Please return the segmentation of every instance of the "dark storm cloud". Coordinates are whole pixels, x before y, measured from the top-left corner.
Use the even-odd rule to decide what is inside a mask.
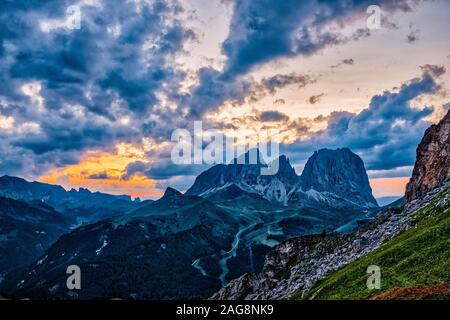
[[[211,68],[202,68],[199,72],[199,79],[200,85],[195,87],[192,91],[190,96],[187,98],[186,103],[190,108],[189,112],[191,117],[195,118],[199,118],[207,111],[211,111],[215,109],[226,100],[234,100],[241,101],[249,94],[251,87],[251,83],[247,81],[230,81],[222,77],[222,74],[218,71]]]
[[[166,76],[172,76],[170,68],[164,68],[166,55],[179,50],[184,38],[190,36],[189,32],[183,33],[182,27],[178,24],[168,28],[164,26],[168,16],[174,9],[161,0],[150,6],[143,5],[138,15],[136,5],[131,2],[119,1],[113,6],[104,5],[100,7],[82,7],[81,29],[69,30],[61,27],[48,33],[40,31],[39,22],[48,17],[49,10],[41,11],[12,11],[11,15],[22,22],[24,30],[8,39],[9,45],[17,46],[9,58],[15,60],[6,74],[12,79],[29,80],[40,80],[44,83],[43,94],[48,108],[57,108],[63,103],[78,103],[90,107],[95,111],[110,115],[107,109],[112,101],[119,95],[132,110],[144,109],[155,103],[154,93],[161,85]],[[146,41],[152,40],[152,36],[158,39],[157,47],[148,55],[143,46]],[[52,8],[61,13],[60,18],[64,18],[64,10],[68,4],[56,2]],[[120,35],[116,36],[107,30],[117,24],[121,29]],[[1,21],[11,19],[6,14]],[[90,93],[91,97],[86,97],[86,93]],[[144,61],[147,67],[142,68]],[[20,89],[16,86],[16,92]]]
[[[333,4],[323,3],[319,4],[315,1],[298,1],[294,0],[278,1],[266,0],[262,1],[238,0],[234,2],[234,11],[231,23],[231,33],[223,45],[223,50],[228,58],[225,74],[231,77],[248,72],[254,66],[271,60],[280,57],[293,55],[297,53],[310,54],[327,45],[339,43],[338,35],[329,33],[316,33],[317,37],[313,42],[311,32],[319,32],[322,26],[339,15],[338,11],[343,10]],[[327,14],[324,9],[330,9]],[[352,9],[350,5],[347,9]]]
[[[201,118],[206,112],[215,110],[225,101],[239,103],[253,97],[276,93],[281,88],[292,85],[303,87],[315,80],[305,75],[293,74],[280,74],[265,78],[258,83],[244,78],[252,69],[266,62],[298,55],[310,56],[326,47],[357,40],[370,34],[367,29],[361,29],[348,36],[340,35],[339,28],[329,29],[330,24],[341,26],[356,17],[366,18],[365,10],[371,1],[267,0],[258,1],[236,0],[228,38],[221,48],[227,59],[223,71],[205,68],[199,70],[199,84],[186,93],[180,90],[180,85],[187,75],[175,68],[174,55],[182,52],[184,43],[195,38],[195,34],[174,17],[182,8],[175,0],[158,0],[150,2],[116,1],[112,4],[106,0],[99,6],[83,4],[81,30],[69,30],[62,27],[43,33],[39,23],[48,19],[64,19],[66,8],[75,2],[64,0],[29,0],[25,1],[0,1],[0,115],[15,118],[14,129],[0,130],[0,174],[9,173],[31,178],[41,175],[51,168],[77,163],[81,154],[88,149],[112,150],[115,141],[136,142],[145,134],[160,142],[168,140],[174,128],[186,126],[194,118]],[[409,101],[422,92],[432,91],[435,77],[441,72],[435,66],[424,67],[424,75],[401,88],[398,94],[388,92],[374,98],[366,113],[357,115],[341,112],[329,115],[328,129],[306,143],[307,154],[329,138],[331,148],[343,143],[358,150],[366,151],[370,166],[376,169],[410,162],[412,146],[428,124],[422,120],[431,110],[415,111],[409,107]],[[196,174],[200,167],[193,168],[170,166],[166,156],[155,155],[156,162],[149,164],[137,162],[129,165],[125,179],[139,172],[163,183],[173,178]],[[22,92],[22,85],[37,81],[41,86],[42,106]],[[388,0],[379,2],[385,12],[410,9],[405,0]],[[259,115],[262,121],[289,121],[283,115],[274,111]],[[306,122],[293,120],[293,124],[303,137],[310,129]],[[162,95],[175,105],[175,111],[160,107]],[[187,108],[187,120],[179,115],[182,108]],[[396,147],[405,147],[406,153],[394,152]],[[340,63],[351,65],[352,58]],[[406,126],[397,120],[406,120]]]
[[[328,118],[328,124],[326,129],[318,133],[312,134],[310,139],[288,146],[298,159],[305,159],[309,153],[317,149],[325,147],[333,148],[340,147],[348,147],[361,155],[365,162],[367,169],[372,170],[389,170],[394,168],[414,165],[416,148],[425,130],[431,124],[424,119],[434,111],[431,107],[416,108],[412,106],[412,101],[423,94],[433,94],[442,88],[436,80],[446,71],[442,66],[424,65],[422,69],[422,75],[403,84],[397,92],[386,91],[382,94],[373,97],[368,107],[357,114],[346,112],[333,112]]]
[[[190,108],[190,118],[200,118],[204,113],[216,110],[225,100],[238,105],[248,101],[256,101],[268,94],[274,95],[278,90],[291,85],[301,88],[316,81],[314,78],[308,75],[294,73],[284,74],[278,74],[264,78],[259,82],[242,79],[228,79],[220,72],[211,68],[202,68],[199,73],[199,81],[201,85],[194,87],[190,95],[183,97],[184,104],[187,104]]]
[[[182,9],[175,1],[158,0],[153,2],[114,1],[114,6],[106,2],[99,5],[82,5],[81,29],[69,29],[61,26],[44,33],[40,26],[43,21],[65,19],[67,7],[75,1],[1,1],[0,6],[0,97],[0,115],[13,117],[16,124],[32,123],[39,127],[33,133],[18,129],[2,137],[1,172],[18,171],[24,176],[33,172],[45,169],[52,164],[66,163],[65,157],[73,160],[86,148],[109,148],[117,141],[135,141],[142,135],[141,129],[142,121],[149,113],[156,114],[154,107],[160,103],[156,92],[164,92],[169,97],[178,91],[179,82],[186,76],[172,66],[173,55],[181,51],[185,42],[194,38],[193,31],[184,28],[173,16]],[[44,100],[40,110],[35,102],[22,92],[22,85],[36,81],[42,86],[39,94]],[[121,125],[120,119],[125,116],[131,120],[128,126]]]
[[[129,164],[126,169],[126,173],[121,179],[127,180],[136,174],[140,174],[154,180],[167,180],[173,177],[180,176],[195,176],[199,174],[209,166],[203,165],[176,165],[169,159],[164,159],[150,164],[139,161],[134,162]]]
[[[305,0],[264,0],[260,1],[246,0],[236,0],[233,5],[234,9],[228,37],[222,45],[222,51],[228,59],[222,73],[212,70],[200,71],[200,82],[197,88],[191,93],[190,102],[191,115],[197,117],[209,111],[213,111],[226,100],[231,100],[242,95],[242,84],[238,89],[235,84],[244,82],[241,77],[245,75],[255,67],[264,63],[278,59],[299,55],[310,56],[327,47],[352,41],[356,41],[371,34],[369,29],[358,29],[353,34],[345,36],[339,33],[343,26],[356,17],[367,19],[366,8],[373,3],[369,0],[331,1]],[[384,0],[378,4],[383,7],[383,11],[392,13],[398,10],[406,11],[410,10],[407,0]],[[222,89],[217,92],[218,87]]]
[[[347,23],[352,16],[357,15],[365,16],[366,9],[373,1],[355,0],[346,1],[288,0],[283,1],[269,0],[258,1],[246,0],[235,0],[234,5],[234,11],[231,23],[231,33],[223,45],[223,49],[228,58],[225,74],[232,75],[245,73],[257,64],[263,63],[277,58],[299,54],[310,55],[327,46],[336,44],[350,40],[337,32],[326,29],[331,22],[343,25]],[[385,12],[392,12],[398,10],[410,10],[407,1],[387,0],[378,2]],[[367,35],[366,30],[357,30],[350,38],[356,41],[359,37]]]

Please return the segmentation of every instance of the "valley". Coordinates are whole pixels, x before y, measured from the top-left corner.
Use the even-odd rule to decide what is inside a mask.
[[[450,260],[449,252],[450,168],[450,111],[438,124],[428,128],[417,149],[417,157],[412,176],[406,188],[405,197],[385,206],[374,214],[369,213],[367,217],[373,217],[364,225],[353,227],[356,231],[350,231],[352,223],[341,226],[338,230],[348,232],[294,237],[283,242],[268,253],[261,272],[250,272],[232,281],[211,297],[211,299],[237,300],[246,299],[252,300],[267,299],[349,300],[368,299],[449,299],[448,287],[450,282],[449,264]],[[369,266],[376,266],[380,271],[380,288],[370,288],[366,283],[368,278],[367,271]]]
[[[5,233],[5,226],[16,218],[28,224],[34,221],[47,230],[42,235],[58,232],[23,263],[20,269],[12,271],[2,266],[0,289],[9,296],[17,298],[31,297],[62,298],[185,299],[214,297],[222,299],[323,298],[345,297],[352,288],[344,287],[336,294],[337,282],[351,284],[355,275],[353,266],[377,253],[384,242],[394,238],[411,228],[419,211],[425,211],[438,196],[447,205],[448,196],[443,197],[436,189],[413,206],[407,204],[405,210],[403,198],[383,208],[379,208],[371,192],[364,166],[358,156],[345,149],[319,150],[309,160],[301,176],[297,176],[286,157],[280,156],[280,172],[274,176],[260,176],[261,164],[241,164],[217,165],[199,175],[194,184],[185,194],[169,187],[158,201],[133,202],[124,198],[92,193],[85,191],[65,193],[57,187],[26,182],[9,177],[5,178],[0,194],[14,196],[17,200],[0,197],[0,203],[14,204],[19,211],[2,210],[6,223],[2,228],[0,250],[8,243],[28,249],[31,244],[14,242],[12,235],[20,229],[18,224]],[[67,265],[78,265],[83,272],[84,286],[80,292],[70,292],[64,286]],[[56,200],[57,196],[81,197],[70,204]],[[445,209],[440,215],[424,219],[439,219],[445,222]],[[17,191],[17,184],[29,191],[26,196]],[[58,212],[49,205],[55,205],[62,213]],[[105,215],[109,207],[116,208]],[[74,226],[74,220],[82,225]],[[338,277],[350,277],[343,281]]]
[[[236,256],[237,254],[237,250],[240,244],[241,240],[242,234],[248,230],[252,229],[256,224],[257,223],[241,228],[235,236],[234,241],[233,239],[231,250],[225,253],[221,259],[219,261],[219,265],[222,271],[219,277],[220,280],[222,285],[226,285],[227,281],[226,282],[226,277],[229,273],[229,269],[227,264],[229,259]]]
[[[362,161],[347,149],[325,150],[315,154],[310,166],[324,162],[319,168],[327,167],[330,159],[341,159],[336,170],[328,172],[317,169],[308,174],[310,189],[303,191],[306,179],[297,175],[285,156],[279,157],[280,169],[276,176],[260,176],[261,165],[243,164],[218,165],[199,175],[193,186],[184,194],[169,187],[158,201],[133,202],[129,199],[81,191],[66,191],[56,187],[6,178],[1,194],[13,195],[20,201],[40,200],[56,206],[68,220],[84,221],[78,228],[72,224],[62,236],[50,245],[45,246],[34,262],[14,272],[5,272],[1,289],[15,297],[47,297],[70,298],[115,297],[129,299],[160,299],[207,298],[230,281],[248,272],[259,272],[263,267],[266,254],[275,247],[289,238],[308,234],[339,233],[339,228],[345,225],[356,226],[371,217],[378,209],[375,200],[366,194],[370,188]],[[80,265],[85,281],[84,289],[79,292],[69,292],[63,287],[67,265]],[[329,184],[320,185],[315,177],[318,173],[339,184],[339,188]],[[357,172],[346,172],[344,162],[354,163]],[[56,199],[68,196],[81,198],[67,203]],[[355,198],[351,201],[341,200],[344,193],[351,192]],[[25,197],[19,191],[16,185],[25,190],[30,190]],[[350,177],[355,181],[342,183],[344,176]],[[88,212],[93,212],[92,217],[84,218]],[[321,191],[312,190],[312,184]],[[110,207],[115,209],[104,215]]]
[[[227,314],[235,317],[300,315],[307,309],[305,300],[450,299],[450,40],[450,0],[34,0],[0,0],[0,300],[13,301],[13,313],[20,310],[14,301],[121,300],[156,302],[131,303],[134,313],[138,304],[152,315],[213,317]],[[313,314],[347,308],[345,302],[324,309],[311,302]],[[220,302],[204,300],[288,300],[292,302]],[[361,316],[352,306],[342,313]],[[118,306],[126,318],[132,313]]]

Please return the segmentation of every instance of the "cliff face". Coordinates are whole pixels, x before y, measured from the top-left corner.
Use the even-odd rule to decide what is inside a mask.
[[[410,202],[421,197],[431,190],[439,185],[446,180],[450,178],[450,110],[445,117],[436,125],[434,125],[427,129],[423,138],[418,147],[417,151],[416,162],[411,179],[407,186],[405,197],[407,202]]]
[[[320,192],[327,192],[332,193],[347,200],[363,206],[369,206],[378,207],[377,202],[373,196],[364,164],[360,157],[347,148],[334,150],[322,149],[316,152],[308,159],[301,177],[302,190],[306,192],[311,189]]]

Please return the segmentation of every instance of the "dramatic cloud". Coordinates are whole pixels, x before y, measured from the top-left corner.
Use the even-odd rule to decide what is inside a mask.
[[[213,46],[222,51],[222,56],[216,57],[221,67],[192,63],[188,46],[200,39],[194,30],[205,21],[192,21],[194,15],[185,11],[186,3],[180,0],[127,1],[119,0],[112,4],[107,1],[32,0],[28,1],[0,1],[0,164],[0,174],[19,175],[32,180],[82,163],[87,154],[101,154],[106,157],[100,167],[82,174],[83,165],[73,174],[98,185],[107,183],[114,176],[114,183],[131,186],[134,178],[143,178],[140,188],[156,182],[156,188],[173,184],[181,188],[205,167],[201,166],[173,166],[166,146],[174,129],[192,127],[193,120],[203,120],[205,124],[223,129],[268,128],[278,127],[289,143],[296,141],[289,149],[302,162],[317,148],[347,146],[360,153],[374,174],[381,175],[394,168],[411,166],[415,146],[429,123],[425,121],[432,107],[414,108],[411,102],[421,95],[439,90],[438,78],[445,70],[435,66],[424,66],[422,76],[407,83],[396,90],[373,97],[368,107],[358,114],[340,111],[312,119],[301,108],[318,102],[325,92],[331,96],[332,90],[318,86],[322,78],[348,69],[330,70],[289,68],[286,58],[303,58],[322,53],[328,48],[369,37],[372,31],[365,27],[366,8],[373,3],[368,0],[260,0],[244,0],[226,1],[232,10],[225,25],[229,26],[220,43],[202,43],[209,51]],[[397,12],[411,10],[408,0],[385,0],[378,3],[383,9],[382,25],[393,29],[395,24],[387,19]],[[357,70],[365,61],[361,56],[334,56],[325,66],[336,63],[332,68],[348,65]],[[116,148],[119,143],[141,146],[149,141],[151,145],[137,157],[118,156]],[[64,23],[67,18],[66,8],[77,3],[81,9],[80,29],[67,28]],[[248,110],[243,116],[235,116],[232,109],[229,117],[219,113],[222,106]],[[306,90],[313,87],[300,101],[296,100],[299,89]],[[418,31],[411,28],[408,41],[415,42]],[[111,160],[120,163],[114,171],[109,171]],[[343,104],[343,110],[355,110]]]
[[[150,164],[138,161],[128,165],[126,169],[126,173],[121,179],[128,180],[138,174],[156,181],[155,187],[158,189],[164,189],[170,186],[182,191],[186,190],[191,186],[195,179],[195,177],[208,168],[210,166],[204,165],[174,165],[170,158],[168,159],[163,159],[157,162]]]
[[[366,16],[366,8],[373,3],[369,1],[327,1],[307,0],[303,1],[293,0],[278,1],[274,0],[255,1],[249,0],[236,0],[234,4],[234,13],[232,18],[230,35],[223,45],[223,49],[228,58],[225,74],[231,77],[248,72],[253,66],[278,58],[300,54],[305,55],[310,55],[327,46],[334,45],[352,40],[356,40],[360,37],[367,35],[366,30],[356,30],[354,34],[348,37],[341,34],[339,28],[332,28],[337,25],[341,26],[357,16]],[[386,0],[378,2],[385,12],[393,12],[397,10],[410,10],[407,1]]]
[[[166,99],[178,99],[179,83],[186,76],[172,64],[174,56],[183,50],[184,43],[194,38],[194,33],[182,25],[176,16],[183,8],[175,1],[116,1],[113,6],[102,2],[85,2],[80,4],[81,12],[80,29],[71,29],[57,25],[53,27],[54,21],[66,20],[66,9],[73,1],[3,1],[0,5],[0,75],[0,106],[2,145],[1,172],[19,173],[24,176],[31,176],[52,166],[64,165],[75,162],[80,154],[87,149],[111,149],[115,141],[139,141],[143,132],[148,132],[149,122],[161,113],[168,115],[160,107]],[[7,127],[12,121],[16,124],[13,129]]]
[[[424,94],[433,94],[442,89],[437,80],[445,71],[444,67],[425,65],[421,77],[413,79],[403,84],[397,92],[386,91],[382,94],[373,97],[368,107],[357,114],[346,112],[334,112],[329,116],[327,128],[305,140],[289,146],[289,151],[297,155],[297,159],[305,159],[310,152],[319,148],[326,147],[332,148],[341,147],[348,147],[362,156],[368,170],[390,170],[398,167],[413,166],[415,159],[415,150],[425,130],[430,124],[426,119],[434,110],[430,107],[417,108],[412,106],[413,100]]]
[[[253,80],[239,79],[231,81],[224,79],[222,73],[210,68],[201,68],[199,75],[199,82],[206,85],[195,86],[192,90],[191,95],[185,96],[182,105],[186,103],[189,107],[189,117],[194,119],[199,118],[205,113],[215,111],[226,101],[236,105],[240,105],[249,101],[255,102],[269,94],[273,95],[277,93],[277,90],[290,86],[301,88],[316,81],[314,76],[293,73],[287,74],[278,74],[262,79],[259,83]]]
[[[242,99],[247,84],[242,78],[256,66],[281,58],[286,58],[299,55],[310,56],[327,47],[358,40],[371,34],[368,28],[355,30],[351,35],[345,35],[341,33],[343,26],[356,19],[367,19],[366,9],[372,1],[348,1],[286,0],[282,1],[274,0],[255,1],[251,0],[235,0],[229,35],[221,47],[228,60],[222,72],[211,69],[200,71],[199,84],[192,92],[187,103],[190,107],[191,115],[197,117],[209,111],[213,111],[226,100]],[[410,11],[407,0],[385,0],[380,3],[385,12],[393,13],[399,10]],[[280,81],[293,81],[289,79],[272,79],[276,82]]]

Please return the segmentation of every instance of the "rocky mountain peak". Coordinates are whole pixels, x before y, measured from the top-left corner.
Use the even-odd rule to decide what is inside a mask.
[[[163,200],[164,199],[178,198],[182,196],[182,193],[175,189],[170,187],[168,187],[165,192],[163,196]]]
[[[294,169],[291,165],[289,159],[285,155],[281,155],[278,159],[279,163],[279,166],[278,175],[281,175],[287,177],[291,177],[296,176],[296,173]]]
[[[185,193],[189,195],[196,195],[205,196],[212,192],[214,192],[226,185],[234,184],[246,191],[264,193],[270,184],[272,189],[276,186],[271,182],[280,181],[286,184],[292,185],[299,179],[286,156],[279,156],[279,169],[276,175],[261,175],[261,168],[266,166],[264,160],[258,150],[256,150],[256,161],[250,161],[250,151],[242,155],[227,165],[220,164],[216,165],[200,174],[196,179],[194,185]],[[286,194],[286,191],[281,192]]]
[[[308,160],[301,176],[301,189],[306,192],[312,189],[318,192],[329,192],[358,204],[377,206],[377,202],[373,196],[366,171],[362,159],[348,148],[344,148],[334,150],[326,149],[322,149],[315,152]]]
[[[433,125],[427,129],[416,151],[416,161],[412,176],[406,188],[405,198],[408,203],[421,197],[431,190],[450,178],[450,110],[446,115],[437,125]]]
[[[193,186],[185,194],[205,197],[233,184],[246,192],[257,193],[269,201],[286,205],[289,203],[298,205],[307,204],[317,205],[326,201],[330,207],[345,199],[346,205],[352,206],[377,207],[362,160],[348,148],[334,150],[324,149],[315,152],[306,165],[301,177],[297,175],[289,160],[284,154],[278,158],[278,172],[273,175],[261,175],[261,169],[265,164],[259,154],[257,164],[241,164],[234,161],[228,165],[217,165],[207,170],[198,176]],[[241,156],[248,162],[249,152]]]

